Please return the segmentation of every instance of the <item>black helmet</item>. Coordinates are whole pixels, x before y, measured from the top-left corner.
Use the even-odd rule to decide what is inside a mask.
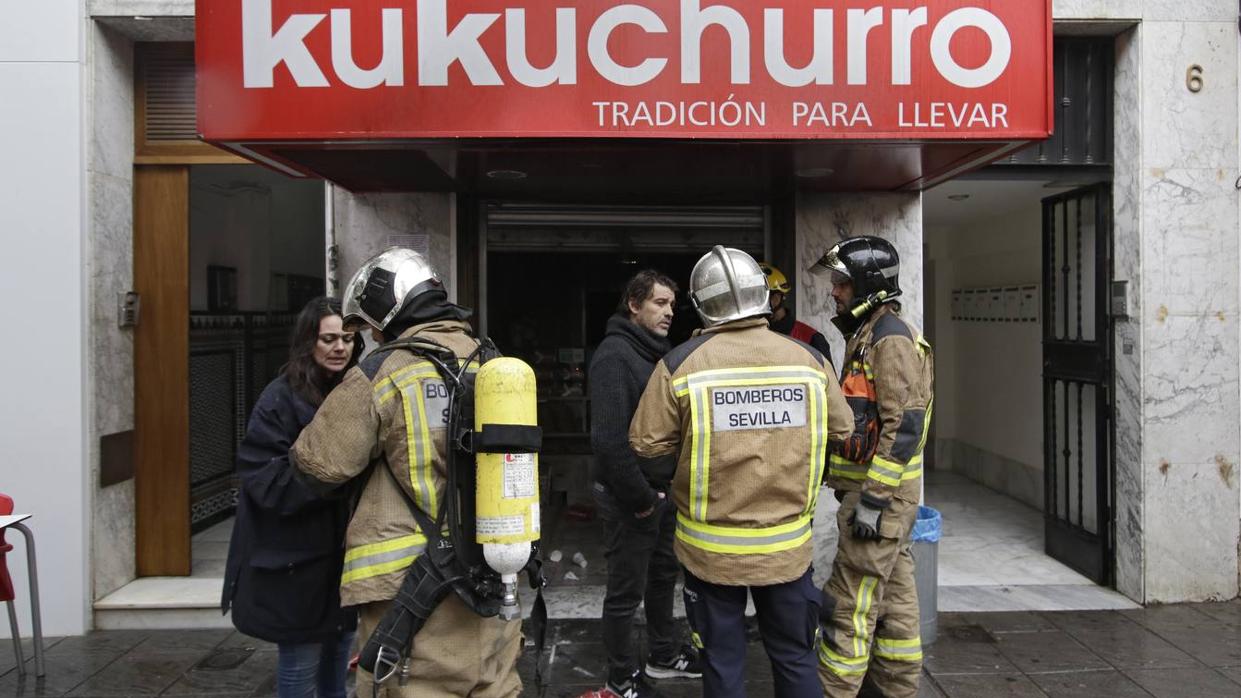
[[[899,256],[891,243],[884,239],[872,236],[859,236],[842,241],[831,248],[812,266],[811,271],[817,273],[835,273],[847,277],[853,284],[855,300],[849,311],[854,317],[862,318],[879,305],[893,301],[901,294],[898,281],[899,271]]]

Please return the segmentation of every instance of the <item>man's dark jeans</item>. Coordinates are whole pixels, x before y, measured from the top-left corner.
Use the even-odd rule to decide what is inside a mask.
[[[593,491],[604,527],[608,578],[602,616],[604,641],[609,663],[609,675],[614,678],[631,673],[639,668],[631,641],[634,614],[639,604],[644,602],[649,656],[657,660],[665,661],[675,657],[680,648],[672,618],[674,593],[679,567],[673,549],[676,510],[671,502],[664,499],[651,516],[639,519],[621,509],[617,501],[602,484],[594,483]]]

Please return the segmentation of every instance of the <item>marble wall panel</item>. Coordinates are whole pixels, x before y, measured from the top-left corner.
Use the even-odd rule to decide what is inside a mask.
[[[1201,463],[1221,458],[1231,462],[1237,462],[1239,449],[1237,426],[1239,381],[1238,321],[1236,314],[1195,316],[1175,315],[1148,323],[1144,333],[1146,363],[1144,393],[1146,462],[1178,462]],[[1229,511],[1236,519],[1237,507],[1235,500]],[[1151,527],[1162,523],[1148,516]]]
[[[1183,21],[1201,18],[1212,6],[1181,4],[1179,17],[1169,5],[1160,11],[1181,21],[1146,21],[1141,27],[1141,248],[1141,331],[1135,334],[1141,355],[1141,392],[1146,602],[1231,597],[1237,590],[1238,489],[1228,475],[1240,455],[1237,435],[1238,393],[1238,213],[1234,186],[1238,164],[1237,51],[1235,8],[1226,21]],[[1203,65],[1204,90],[1192,94],[1184,84],[1190,64]]]
[[[134,481],[130,480],[105,488],[95,490],[92,514],[92,599],[99,599],[117,590],[135,578],[136,529],[134,516],[135,506]]]
[[[125,17],[142,16],[148,17],[191,16],[195,15],[195,0],[87,0],[87,12],[89,16],[121,16]]]
[[[1144,15],[1143,0],[1053,0],[1052,7],[1052,15],[1055,20],[1088,20],[1111,19],[1139,19]]]
[[[1237,595],[1238,587],[1236,554],[1239,524],[1236,514],[1238,473],[1234,464],[1231,468],[1215,461],[1204,463],[1157,462],[1147,464],[1147,517],[1153,534],[1148,536],[1146,564],[1146,603],[1232,599]]]
[[[87,120],[90,135],[87,166],[88,208],[88,233],[85,240],[90,280],[88,285],[90,412],[88,447],[91,529],[92,598],[100,598],[135,578],[135,506],[132,480],[105,488],[99,488],[99,443],[101,436],[133,429],[133,330],[120,328],[117,322],[117,294],[132,289],[133,56],[132,41],[94,23],[87,23],[90,36],[85,94],[89,108]]]
[[[1143,16],[1146,21],[1170,20],[1201,22],[1206,21],[1230,21],[1235,24],[1238,12],[1238,4],[1233,0],[1194,0],[1190,3],[1183,0],[1144,0]]]
[[[96,23],[107,27],[133,41],[154,42],[193,42],[195,35],[195,21],[193,16],[163,16],[159,17],[145,16],[140,17],[130,16],[100,16],[95,18]]]
[[[1235,6],[1231,22],[1143,22],[1143,78],[1142,85],[1143,167],[1148,168],[1214,168],[1237,161],[1237,26]],[[1186,72],[1192,63],[1203,67],[1203,87],[1199,93],[1190,92],[1186,84]]]
[[[1238,262],[1236,167],[1232,165],[1208,169],[1148,169],[1144,178],[1142,204],[1146,221],[1142,253],[1145,259],[1143,285],[1146,308],[1145,319],[1168,314],[1236,313],[1238,306]],[[1236,161],[1235,146],[1232,163]]]
[[[842,239],[863,235],[876,235],[892,241],[901,259],[902,315],[920,330],[923,326],[923,248],[921,194],[915,193],[891,193],[873,194],[800,192],[797,198],[796,225],[797,264],[799,272],[809,269],[825,251]],[[836,312],[830,294],[830,281],[826,276],[800,272],[797,276],[798,287],[795,291],[797,319],[819,328],[832,345],[833,357],[843,357],[844,341],[829,322]]]
[[[1235,20],[1237,13],[1236,3],[1231,0],[1194,0],[1190,3],[1183,0],[1053,0],[1052,11],[1054,20],[1139,20],[1224,21]]]
[[[1140,602],[1144,596],[1142,501],[1143,496],[1142,453],[1142,345],[1141,211],[1143,192],[1141,181],[1141,117],[1140,105],[1141,31],[1135,28],[1116,38],[1114,90],[1113,183],[1113,278],[1128,281],[1131,313],[1129,320],[1118,319],[1115,324],[1114,341],[1115,497],[1116,584],[1118,591]]]
[[[830,488],[824,487],[820,492],[814,516],[813,529],[813,537],[814,549],[812,558],[813,576],[816,587],[823,589],[830,577],[839,539],[839,530],[837,524],[837,514],[840,508]]]
[[[1040,465],[1023,463],[986,450],[959,439],[938,439],[936,445],[936,450],[943,458],[937,462],[936,468],[960,474],[977,483],[1008,496],[1041,511],[1044,507],[1044,474]]]
[[[133,46],[131,40],[96,24],[92,34],[91,69],[92,79],[87,84],[88,100],[91,106],[91,131],[88,167],[90,171],[121,177],[132,178],[134,147],[133,112]]]
[[[93,172],[90,176],[91,215],[91,353],[93,384],[91,392],[94,405],[94,441],[99,436],[133,428],[133,338],[131,330],[119,328],[117,321],[117,294],[132,287],[132,180]]]
[[[337,267],[336,275],[342,290],[350,277],[367,258],[393,244],[394,240],[402,236],[425,234],[429,236],[429,249],[431,260],[446,286],[450,288],[455,273],[450,195],[438,193],[353,194],[336,186],[332,188]]]

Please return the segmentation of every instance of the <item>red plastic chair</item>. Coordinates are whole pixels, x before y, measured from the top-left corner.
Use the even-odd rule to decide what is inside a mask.
[[[11,605],[15,598],[15,593],[11,578],[7,569],[6,554],[13,549],[12,545],[6,543],[4,530],[0,528],[0,599]],[[0,493],[0,516],[12,514],[14,509],[13,500],[6,495]]]
[[[7,607],[11,632],[19,673],[24,674],[25,669],[15,605],[15,592],[11,577],[7,567],[6,556],[14,547],[10,544],[6,543],[4,530],[0,528],[0,600],[4,601]],[[12,514],[14,509],[13,500],[6,495],[0,493],[0,516]]]

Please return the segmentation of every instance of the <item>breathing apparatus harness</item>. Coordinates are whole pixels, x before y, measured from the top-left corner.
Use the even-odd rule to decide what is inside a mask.
[[[404,349],[431,363],[449,390],[448,409],[447,485],[445,497],[434,519],[416,505],[387,466],[375,465],[387,472],[397,486],[426,541],[425,551],[412,562],[392,603],[362,648],[358,666],[373,674],[375,696],[382,684],[398,674],[403,685],[410,672],[410,658],[415,636],[442,600],[453,592],[471,610],[483,618],[500,615],[502,604],[510,601],[499,574],[488,567],[483,557],[483,546],[476,542],[475,503],[476,470],[473,457],[477,452],[537,453],[541,445],[541,432],[538,427],[505,426],[498,432],[506,438],[481,440],[473,428],[474,380],[466,370],[473,364],[482,364],[501,355],[491,340],[485,338],[463,362],[450,349],[432,341],[411,337],[390,342],[375,350],[382,353]],[[523,570],[536,594],[527,631],[540,655],[545,644],[547,612],[541,589],[546,583],[538,554],[538,541],[533,541]],[[542,684],[540,665],[536,660],[536,683]]]

